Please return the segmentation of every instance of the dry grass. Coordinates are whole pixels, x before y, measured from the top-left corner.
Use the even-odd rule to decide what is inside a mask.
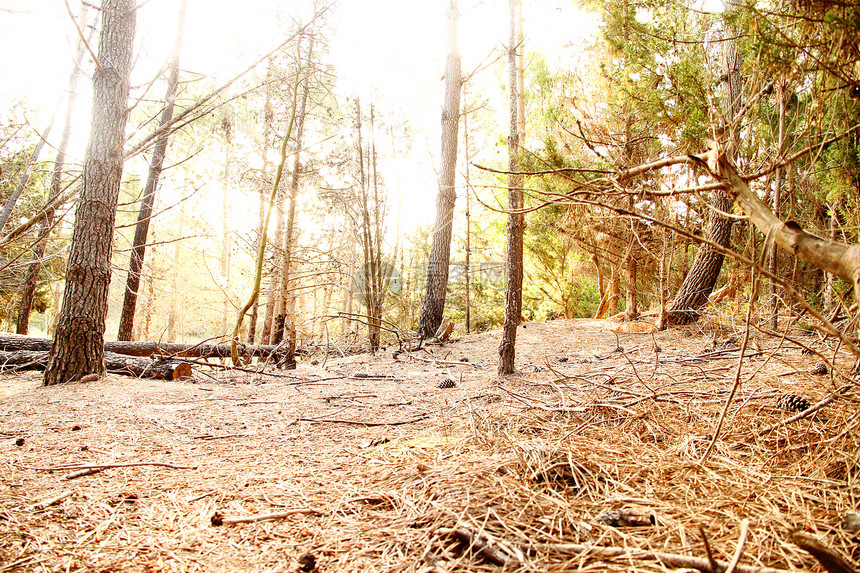
[[[612,334],[612,325],[597,320],[528,324],[518,337],[519,376],[501,380],[495,376],[496,335],[467,336],[415,359],[365,356],[326,361],[325,367],[304,365],[287,376],[198,373],[194,382],[166,382],[113,377],[95,383],[43,388],[36,373],[0,379],[0,571],[302,571],[317,565],[320,571],[497,571],[540,571],[662,571],[676,569],[655,559],[579,552],[578,543],[706,558],[703,531],[717,559],[728,561],[736,549],[743,519],[750,521],[741,565],[817,571],[814,561],[786,539],[790,529],[805,530],[852,559],[860,558],[860,548],[841,524],[846,513],[857,509],[858,416],[854,394],[849,393],[811,416],[764,433],[760,431],[793,415],[775,405],[779,395],[792,392],[817,402],[843,384],[838,378],[810,374],[820,357],[802,355],[798,346],[773,339],[758,340],[742,364],[742,384],[711,455],[701,464],[734,378],[740,352],[714,333],[685,330],[647,334]],[[606,511],[626,508],[654,525],[614,527],[597,518]],[[127,465],[67,479],[80,465],[165,464]],[[232,518],[280,514],[268,520],[229,524]],[[847,369],[854,363],[832,351],[826,356]],[[456,389],[436,388],[445,376],[458,380]],[[825,344],[806,337],[804,343],[826,351]]]

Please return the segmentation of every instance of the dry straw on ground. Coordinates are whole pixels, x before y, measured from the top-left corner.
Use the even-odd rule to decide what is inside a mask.
[[[805,355],[796,343],[772,338],[753,339],[741,368],[740,385],[710,455],[703,461],[734,379],[740,353],[730,327],[637,334],[613,333],[611,322],[578,320],[527,324],[518,334],[518,376],[500,381],[495,374],[497,338],[494,334],[463,336],[449,344],[410,354],[342,358],[284,373],[197,372],[193,381],[170,382],[111,377],[92,383],[43,388],[37,374],[8,375],[0,381],[0,571],[662,571],[709,566],[709,556],[725,563],[738,556],[737,572],[761,568],[819,571],[816,561],[789,541],[789,532],[800,529],[854,561],[860,550],[842,520],[857,509],[858,414],[854,386],[827,406],[793,422],[782,395],[798,395],[815,404],[851,381],[840,377],[854,362],[815,336],[795,337],[824,356]],[[811,373],[824,358],[831,365],[826,376]],[[437,387],[446,378],[456,381],[453,388]]]

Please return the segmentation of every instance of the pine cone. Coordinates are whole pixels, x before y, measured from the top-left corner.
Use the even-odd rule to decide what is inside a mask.
[[[777,406],[783,409],[790,411],[801,412],[807,410],[810,406],[810,402],[801,396],[793,394],[786,394],[779,397],[777,401]]]
[[[456,384],[454,380],[448,377],[447,377],[438,383],[438,388],[443,389],[447,389],[456,387]]]
[[[827,375],[828,371],[827,365],[823,362],[818,362],[812,370],[812,374],[821,375]]]

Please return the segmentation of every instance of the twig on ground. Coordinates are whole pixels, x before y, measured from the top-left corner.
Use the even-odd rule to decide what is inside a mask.
[[[481,533],[475,533],[464,528],[439,528],[436,532],[442,535],[450,534],[463,543],[468,545],[468,548],[481,555],[491,562],[496,565],[505,566],[510,561],[511,557],[495,547],[493,541],[488,535]]]
[[[748,306],[746,320],[746,326],[735,373],[735,379],[722,411],[712,438],[708,446],[698,462],[703,465],[715,446],[720,434],[723,425],[729,409],[733,401],[741,382],[741,374],[746,350],[748,345],[754,305],[753,301],[756,295],[758,283],[757,271],[759,267],[753,267],[751,280],[752,284],[752,292]]]
[[[103,464],[73,464],[53,466],[36,466],[20,465],[16,464],[18,468],[39,471],[60,471],[73,470],[94,469],[99,470],[115,468],[150,466],[164,467],[171,469],[189,469],[193,470],[198,468],[198,466],[181,466],[173,464],[161,462],[131,462],[127,463]]]
[[[297,421],[313,422],[320,423],[335,423],[355,425],[366,426],[389,426],[404,425],[424,420],[429,418],[430,414],[424,414],[411,419],[391,422],[372,422],[356,420],[339,419],[331,418],[311,418],[301,417],[297,418]]]
[[[215,526],[244,523],[253,523],[262,521],[266,521],[282,519],[295,515],[308,514],[322,515],[322,512],[311,508],[303,508],[280,512],[241,517],[225,517],[216,511],[211,518],[211,524]]]
[[[834,550],[825,545],[813,536],[797,531],[793,531],[789,536],[790,541],[809,553],[819,562],[824,569],[830,573],[856,573],[856,570],[847,560]]]
[[[40,501],[36,503],[32,506],[32,510],[37,511],[48,507],[56,504],[65,499],[74,495],[74,491],[68,490],[57,495]]]
[[[681,555],[630,548],[616,547],[602,547],[583,544],[537,544],[534,549],[549,549],[574,553],[585,553],[605,559],[620,557],[628,559],[649,560],[656,560],[673,567],[695,569],[707,573],[716,573],[707,559]],[[735,573],[788,573],[788,570],[762,567],[737,565]],[[715,561],[719,570],[723,571],[728,564],[721,561]]]
[[[745,547],[749,528],[749,519],[743,519],[741,523],[741,530],[738,542],[738,545],[731,561],[724,573],[734,573],[737,568]]]

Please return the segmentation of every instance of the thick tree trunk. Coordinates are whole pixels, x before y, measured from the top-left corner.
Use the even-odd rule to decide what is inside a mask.
[[[418,334],[422,339],[430,339],[442,322],[446,297],[456,191],[455,186],[459,121],[460,95],[462,83],[461,62],[458,47],[458,8],[456,0],[450,0],[448,11],[448,45],[445,75],[445,94],[441,122],[442,135],[441,140],[441,167],[436,207],[436,217],[427,273],[426,293],[419,321]]]
[[[108,372],[145,378],[164,379],[172,380],[187,378],[192,375],[191,365],[186,362],[137,357],[133,357],[105,352],[105,365]],[[48,351],[0,351],[0,372],[11,370],[44,370],[48,361]]]
[[[171,123],[178,89],[179,61],[187,0],[180,4],[177,38],[169,68],[169,73],[164,107],[159,122],[159,134],[154,145],[147,179],[138,216],[130,259],[117,338],[124,341],[133,340],[134,320],[141,274],[145,257],[149,225],[152,215],[156,192],[168,145],[169,131],[166,127]]]
[[[702,245],[667,315],[667,319],[670,324],[685,324],[698,320],[701,309],[707,304],[709,296],[717,282],[724,259],[724,255],[709,245]],[[729,119],[736,117],[740,111],[742,91],[740,71],[741,67],[741,59],[734,41],[726,41],[724,45],[726,69],[726,99],[725,112]],[[708,239],[722,247],[728,248],[730,244],[733,220],[719,213],[731,213],[732,201],[722,190],[715,190],[713,196],[708,228]],[[739,138],[738,134],[731,134],[732,145],[736,149]]]
[[[521,319],[522,311],[523,251],[524,216],[521,212],[523,205],[522,176],[518,174],[519,131],[518,112],[520,95],[517,89],[517,49],[523,47],[517,45],[517,0],[509,0],[510,28],[508,52],[508,78],[510,94],[510,130],[508,139],[509,159],[508,193],[507,249],[505,266],[506,276],[505,311],[502,336],[499,349],[499,375],[508,375],[515,372],[515,353],[516,331]]]
[[[708,302],[708,298],[716,283],[724,260],[724,255],[709,244],[704,244],[700,248],[692,266],[675,298],[672,306],[667,314],[668,324],[686,324],[698,320],[700,311]],[[716,212],[731,212],[733,202],[725,192],[719,190],[714,192],[712,204],[715,210],[711,212],[707,236],[714,243],[727,248],[730,243],[732,221]]]
[[[55,339],[44,377],[46,386],[80,379],[87,374],[103,375],[105,371],[103,343],[111,269],[110,262],[117,205],[123,166],[123,148],[128,110],[129,77],[131,66],[136,17],[135,1],[131,0],[105,0],[102,5],[103,24],[100,36],[98,66],[93,79],[92,127],[83,167],[83,184],[78,205],[67,267],[65,291]]]

